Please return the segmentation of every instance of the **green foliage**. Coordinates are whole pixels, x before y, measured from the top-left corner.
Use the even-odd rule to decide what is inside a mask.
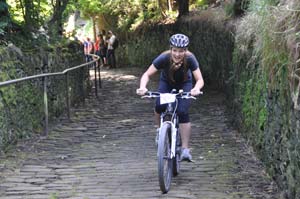
[[[9,25],[10,21],[10,17],[8,11],[8,6],[6,2],[4,1],[0,1],[0,35],[4,35],[6,31],[5,31]]]
[[[97,17],[105,15],[107,18],[111,18],[116,17],[117,19],[116,25],[122,30],[134,30],[140,25],[144,23],[149,23],[158,22],[162,19],[169,17],[174,17],[173,12],[167,12],[165,8],[159,7],[157,0],[152,0],[148,1],[142,0],[130,0],[126,1],[120,0],[79,0],[78,4],[82,13],[84,17],[89,18],[93,17],[97,18]],[[166,16],[166,12],[170,15]],[[109,24],[112,26],[115,24]]]
[[[279,0],[252,0],[251,2],[250,0],[249,11],[252,11],[256,13],[256,14],[265,13],[263,12],[268,12],[268,8],[269,10],[270,6],[274,6],[278,4],[281,1]]]
[[[191,1],[190,4],[189,9],[192,10],[200,10],[208,8],[208,7],[210,3],[210,1],[208,0],[193,0],[195,1]]]
[[[247,9],[248,11],[249,3],[252,1],[250,0],[236,0],[232,1],[225,1],[224,4],[224,9],[227,16],[231,17],[235,17],[240,16],[244,14]]]
[[[245,133],[255,146],[257,151],[261,156],[268,169],[269,174],[276,180],[281,188],[285,190],[285,198],[298,198],[300,195],[299,180],[300,182],[300,165],[299,161],[300,147],[299,130],[300,132],[298,103],[299,101],[299,80],[298,75],[299,67],[298,62],[299,58],[299,54],[295,53],[295,49],[299,40],[299,30],[298,25],[299,19],[299,2],[295,1],[289,2],[293,5],[294,11],[285,4],[276,6],[279,1],[265,0],[261,1],[252,1],[248,15],[244,18],[237,29],[236,44],[236,55],[234,60],[235,68],[236,81],[234,85],[237,99],[242,99],[241,107],[245,129]]]
[[[246,80],[248,77],[244,76],[245,79],[241,79],[246,82],[240,85],[240,92],[242,96],[242,107],[243,119],[245,127],[249,133],[245,135],[252,141],[252,142],[256,148],[261,148],[263,144],[264,140],[264,132],[268,114],[267,109],[266,93],[267,93],[266,83],[266,79],[263,74],[258,71],[257,75],[251,75],[253,79]],[[252,74],[256,71],[252,71],[251,70]]]
[[[205,6],[209,4],[209,1],[207,0],[196,0],[195,4],[197,5],[195,6],[202,7],[200,6]]]
[[[32,0],[27,2],[31,2],[33,6],[31,12],[36,19],[39,24],[37,25],[43,25],[44,22],[50,18],[52,13],[53,13],[53,8],[50,0]],[[7,2],[10,6],[9,7],[10,13],[14,21],[20,24],[24,23],[25,19],[24,13],[23,13],[25,8],[24,5],[24,0],[19,1],[11,0],[7,0]]]
[[[15,142],[19,138],[30,136],[30,132],[33,132],[40,128],[39,118],[41,118],[41,115],[37,114],[40,107],[37,103],[41,97],[40,92],[30,83],[28,84],[13,85],[6,87],[0,88],[0,102],[1,106],[0,117],[0,123],[1,127],[0,136],[0,148],[6,147],[8,143],[9,144]],[[3,81],[18,78],[23,72],[21,71],[22,63],[10,56],[10,61],[6,61],[2,62],[2,66],[0,76],[0,81]],[[35,109],[31,108],[35,106]],[[3,53],[0,54],[3,56]]]
[[[43,83],[41,78],[36,80],[27,81],[0,88],[0,151],[4,149],[9,145],[16,142],[18,139],[32,136],[36,133],[40,133],[43,131],[44,121],[43,88]],[[81,49],[79,45],[75,43],[67,43],[63,42],[55,46],[50,51],[42,49],[24,52],[24,56],[18,53],[15,47],[9,47],[0,49],[1,68],[0,71],[0,81],[4,81],[18,78],[32,74],[41,73],[44,66],[40,64],[44,62],[49,63],[49,72],[55,72],[62,71],[66,68],[80,64],[83,62]],[[65,90],[64,77],[53,77],[48,79],[48,105],[50,121],[53,121],[63,113],[65,109]],[[85,78],[81,72],[85,73],[88,71],[76,71],[71,73],[69,77],[70,86],[71,104],[78,103],[81,98],[79,98],[81,90],[81,80]],[[38,68],[40,71],[36,71]]]
[[[0,35],[3,35],[5,33],[5,29],[8,25],[8,22],[0,22]]]
[[[163,30],[159,30],[154,28],[156,30],[147,29],[147,28],[142,32],[144,33],[139,33],[140,36],[138,37],[133,34],[130,38],[126,43],[126,45],[122,46],[123,50],[121,52],[117,51],[118,55],[119,62],[125,65],[140,66],[146,66],[151,63],[153,59],[156,55],[169,47],[168,41],[169,35],[167,31]],[[166,41],[164,42],[162,44],[162,41]]]
[[[80,7],[81,13],[82,11],[83,16],[88,18],[96,16],[101,14],[110,13],[111,10],[110,9],[106,4],[108,1],[109,0],[79,0],[78,3],[78,4]]]
[[[225,4],[224,8],[226,15],[230,17],[234,16],[235,9],[234,4],[234,2],[230,2],[230,3]]]
[[[177,15],[176,12],[177,7],[175,3],[171,1],[172,6],[170,9],[167,1],[148,0],[150,1],[142,0],[127,0],[129,1],[117,0],[68,0],[63,3],[68,2],[67,6],[62,15],[62,20],[67,19],[68,15],[80,9],[81,15],[87,19],[95,18],[95,19],[105,15],[105,23],[108,23],[112,27],[116,26],[120,29],[124,31],[130,30],[133,31],[143,24],[157,23],[163,20],[170,21],[174,21]],[[51,21],[48,25],[51,33],[54,29],[49,26],[57,22],[52,21],[56,19],[54,11],[59,9],[54,8],[55,1],[53,2],[49,0],[32,0],[26,1],[22,0],[18,1],[11,0],[7,0],[9,5],[10,12],[12,19],[20,25],[24,25],[27,27],[37,28],[49,21]],[[209,0],[195,0],[190,2],[190,7],[205,7],[212,2]],[[2,30],[1,25],[7,25],[5,24],[0,24],[0,31]],[[116,22],[109,20],[116,18]],[[62,9],[65,8],[61,6]]]

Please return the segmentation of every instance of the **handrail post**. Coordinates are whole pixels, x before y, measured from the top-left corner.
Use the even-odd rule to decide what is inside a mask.
[[[65,76],[66,93],[66,97],[67,111],[67,116],[70,121],[70,103],[69,90],[69,86],[68,73],[66,73]]]
[[[45,77],[47,76],[43,77],[43,85],[44,83],[43,87],[44,103],[44,108],[45,118],[45,122],[44,120],[45,124],[44,131],[44,136],[48,136],[48,121],[49,117],[48,112],[48,105],[47,90],[47,77]]]
[[[98,97],[98,93],[97,82],[97,68],[98,62],[97,60],[94,64],[94,74],[95,72],[94,76],[95,80],[94,79],[95,85],[95,93],[96,97]]]
[[[101,65],[99,64],[98,66],[98,70],[99,74],[98,72],[99,80],[99,87],[102,88],[101,78],[101,74],[100,71],[101,73],[100,69]],[[100,58],[98,59],[100,60]],[[100,63],[100,61],[98,62]],[[104,63],[103,64],[104,66]]]
[[[85,90],[86,88],[84,86],[85,76],[85,74],[86,76],[85,71],[83,67],[81,70],[81,89],[82,95],[83,99],[82,97],[83,105],[84,107],[85,105],[85,96],[86,98],[85,94]],[[88,78],[90,78],[89,73],[89,64],[88,67]]]

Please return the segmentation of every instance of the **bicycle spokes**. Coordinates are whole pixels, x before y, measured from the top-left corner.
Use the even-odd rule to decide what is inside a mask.
[[[173,167],[171,156],[171,125],[167,123],[166,123],[162,126],[161,131],[159,136],[158,153],[158,164],[159,182],[161,190],[163,193],[167,193],[170,187],[172,178],[172,165]]]

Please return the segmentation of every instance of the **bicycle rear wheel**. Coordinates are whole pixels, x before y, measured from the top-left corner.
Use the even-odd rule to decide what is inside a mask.
[[[158,173],[160,189],[161,189],[162,193],[166,193],[169,191],[172,179],[172,172],[173,162],[171,158],[171,125],[168,123],[164,123],[161,128],[161,131],[159,136],[158,149]]]

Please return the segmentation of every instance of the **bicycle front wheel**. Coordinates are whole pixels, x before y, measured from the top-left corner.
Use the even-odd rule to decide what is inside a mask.
[[[171,158],[171,124],[167,123],[164,123],[161,128],[161,131],[159,136],[158,149],[158,173],[160,189],[161,189],[162,193],[166,193],[169,191],[171,183],[172,177],[172,172],[173,162]]]
[[[173,157],[173,176],[177,176],[179,174],[180,170],[180,161],[181,145],[181,138],[180,133],[178,128],[176,136],[176,154],[174,159]]]

